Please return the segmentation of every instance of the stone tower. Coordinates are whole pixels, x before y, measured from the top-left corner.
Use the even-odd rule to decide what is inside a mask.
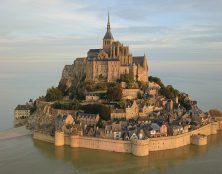
[[[108,16],[107,29],[106,33],[103,39],[103,49],[109,56],[110,57],[111,50],[112,44],[114,40],[113,36],[112,36],[110,24],[110,18],[109,13],[108,11]]]

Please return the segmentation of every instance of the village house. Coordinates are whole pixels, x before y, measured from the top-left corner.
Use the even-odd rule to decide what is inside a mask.
[[[149,86],[147,91],[149,95],[155,96],[158,95],[158,90],[159,92],[160,87],[157,83],[153,82],[149,82]]]
[[[121,140],[122,139],[121,136],[121,131],[114,131],[113,134],[113,138],[116,140]]]
[[[78,122],[82,125],[96,126],[98,122],[100,117],[99,118],[99,114],[91,114],[80,112],[78,112],[75,117]]]
[[[31,107],[28,105],[17,105],[17,106],[14,111],[14,115],[15,119],[27,119],[30,115],[31,111]]]
[[[106,138],[111,139],[113,138],[112,125],[108,124],[109,125],[105,125],[105,136]]]
[[[129,119],[134,118],[139,116],[139,108],[136,100],[135,100],[132,102],[127,103],[126,108],[124,109],[112,109],[111,112],[111,119],[115,119],[116,118],[120,119],[123,118],[128,120]]]
[[[120,123],[112,122],[114,123],[109,123],[106,125],[105,126],[105,132],[106,138],[120,140],[118,139],[122,139],[122,126],[123,124],[119,122]]]
[[[159,125],[155,123],[151,123],[150,127],[149,125],[148,135],[150,138],[154,138],[159,137],[161,136],[160,131],[160,126]]]
[[[126,113],[125,109],[120,109],[114,108],[116,109],[111,109],[111,113],[110,114],[111,120],[116,119],[126,119]]]
[[[144,94],[143,93],[140,89],[122,89],[123,99],[128,99],[132,100],[133,99],[137,99],[138,93]]]
[[[141,140],[145,139],[146,136],[144,130],[142,129],[140,129],[137,134],[138,134],[138,139]]]
[[[134,141],[138,140],[138,135],[137,137],[136,133],[133,133],[130,137],[131,142],[132,141]]]
[[[55,120],[56,131],[57,130],[62,131],[66,134],[72,134],[73,130],[73,126],[75,123],[73,117],[73,115],[69,114],[67,115],[58,115]]]
[[[173,136],[178,135],[183,133],[183,127],[180,125],[171,125],[173,126],[169,126],[168,129],[168,136]]]
[[[166,124],[162,124],[160,127],[160,132],[161,136],[167,136],[167,129],[168,129]]]
[[[134,118],[139,116],[139,108],[136,100],[134,100],[132,104],[130,103],[126,106],[125,111],[126,109],[126,119],[129,119]]]
[[[183,128],[183,132],[181,133],[185,133],[189,132],[190,126],[191,125],[184,125]]]
[[[144,103],[140,105],[139,111],[139,115],[140,117],[144,117],[149,115],[149,113],[152,113],[154,109],[154,105],[149,103]]]
[[[94,92],[87,92],[85,97],[85,101],[88,102],[94,101],[98,101],[100,98],[98,94]]]

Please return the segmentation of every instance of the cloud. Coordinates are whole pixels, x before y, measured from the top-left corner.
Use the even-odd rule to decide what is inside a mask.
[[[151,58],[155,58],[190,57],[194,58],[209,57],[221,57],[222,53],[220,49],[222,45],[222,27],[221,22],[222,14],[221,10],[222,6],[222,1],[218,0],[211,1],[205,0],[200,1],[196,0],[178,1],[180,0],[161,0],[157,1],[145,0],[138,1],[132,0],[113,1],[89,0],[18,0],[14,1],[10,0],[2,0],[0,8],[1,13],[0,18],[1,23],[0,32],[0,61],[5,60],[26,60],[37,59],[60,60],[61,58],[72,59],[79,56],[85,56],[88,49],[93,48],[101,47],[102,43],[102,39],[105,32],[107,17],[107,10],[110,9],[111,17],[111,25],[114,38],[130,46],[133,53],[138,54],[142,54],[148,51]]]

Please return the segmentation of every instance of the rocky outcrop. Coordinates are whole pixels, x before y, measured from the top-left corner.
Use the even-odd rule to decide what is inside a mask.
[[[36,104],[37,108],[35,112],[31,115],[30,116],[27,122],[27,128],[31,130],[43,130],[47,132],[51,132],[53,129],[54,123],[54,119],[51,112],[51,104],[47,102],[38,101]]]
[[[27,121],[26,127],[31,130],[40,130],[49,134],[53,134],[55,130],[55,118],[59,115],[67,115],[74,112],[74,110],[67,110],[59,109],[55,109],[52,107],[52,103],[48,102],[41,101],[37,101],[36,104],[36,108],[37,108],[34,113],[30,115]]]
[[[86,58],[76,58],[76,59],[72,65],[65,65],[64,69],[63,70],[61,79],[59,83],[59,90],[60,88],[63,92],[67,92],[71,87],[75,87],[78,86],[81,81],[85,80],[86,74]]]

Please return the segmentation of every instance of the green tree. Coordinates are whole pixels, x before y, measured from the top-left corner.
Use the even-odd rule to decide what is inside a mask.
[[[161,80],[161,79],[157,77],[149,76],[149,80],[150,82],[154,82],[158,84],[160,87],[164,86],[164,85]]]
[[[84,105],[80,108],[86,113],[93,114],[99,114],[102,120],[110,120],[110,108],[105,105],[101,104],[87,104],[89,105]]]
[[[222,112],[216,109],[212,109],[210,110],[209,111],[210,115],[214,117],[222,117]]]
[[[162,86],[160,90],[160,94],[164,96],[169,99],[174,99],[178,94],[179,96],[179,91],[175,89],[174,89],[172,85],[168,85],[167,87],[163,86]]]
[[[123,74],[119,77],[121,78],[117,81],[121,82],[132,83],[134,82],[133,77],[129,74]]]
[[[116,86],[112,87],[112,86],[108,88],[107,93],[107,99],[110,101],[119,101],[122,99],[123,93],[122,95],[122,90],[120,86]]]
[[[122,109],[126,108],[125,107],[125,102],[126,104],[125,100],[120,100],[118,103],[118,107]]]
[[[45,98],[46,98],[46,101],[52,101],[61,100],[62,98],[62,94],[61,90],[57,89],[59,88],[52,87],[47,90]]]
[[[56,102],[53,104],[53,108],[58,109],[73,110],[79,110],[81,105],[80,104],[78,100],[75,100],[71,102]]]
[[[83,87],[77,87],[79,88],[75,88],[71,90],[69,97],[69,99],[71,99],[84,100],[85,98],[85,91]]]

